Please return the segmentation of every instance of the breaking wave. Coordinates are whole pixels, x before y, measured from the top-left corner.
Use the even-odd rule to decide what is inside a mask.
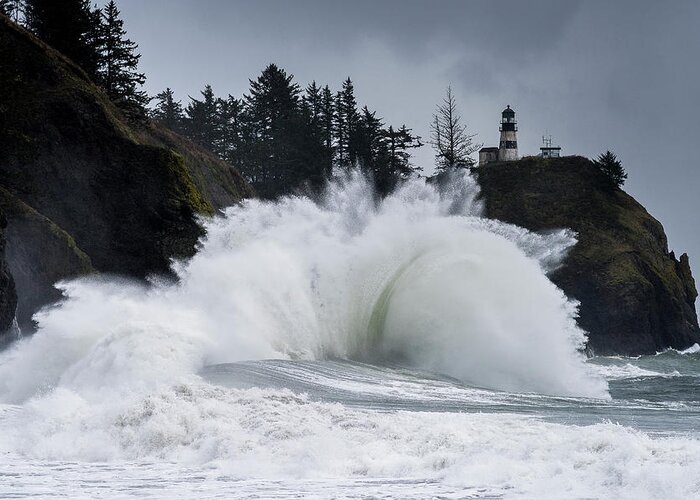
[[[20,342],[0,357],[0,397],[7,402],[19,402],[57,388],[98,399],[104,391],[141,394],[194,375],[205,365],[265,358],[320,359],[331,357],[397,362],[450,375],[470,384],[494,389],[606,398],[606,383],[589,371],[580,352],[586,336],[575,324],[576,305],[548,280],[546,272],[556,267],[575,240],[567,230],[542,235],[482,217],[477,185],[469,176],[455,177],[445,190],[416,179],[408,182],[389,197],[377,203],[367,180],[356,172],[331,182],[321,200],[292,196],[273,202],[251,200],[226,210],[225,215],[205,221],[207,235],[193,259],[173,264],[180,282],[142,285],[112,278],[86,278],[59,284],[67,299],[37,315],[39,333]]]

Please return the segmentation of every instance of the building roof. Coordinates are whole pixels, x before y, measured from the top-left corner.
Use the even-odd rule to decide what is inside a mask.
[[[498,152],[499,148],[497,147],[484,147],[480,149],[479,152]]]
[[[503,110],[502,115],[503,116],[515,116],[515,113],[513,109],[511,109],[509,105],[508,105],[506,109]]]

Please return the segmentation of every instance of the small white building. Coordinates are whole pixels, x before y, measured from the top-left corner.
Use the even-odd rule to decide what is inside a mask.
[[[543,146],[540,147],[540,156],[544,158],[552,158],[561,156],[561,146],[552,146],[552,140],[551,136],[542,136]]]

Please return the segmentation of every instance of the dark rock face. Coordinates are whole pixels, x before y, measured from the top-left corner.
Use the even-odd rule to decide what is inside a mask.
[[[17,299],[13,277],[10,272],[5,259],[5,236],[4,232],[7,222],[4,212],[0,208],[0,337],[11,329],[15,316],[15,312],[17,304]]]
[[[578,233],[578,241],[561,268],[550,277],[567,295],[581,301],[579,325],[589,333],[589,347],[594,353],[603,355],[612,354],[633,355],[654,353],[669,347],[682,349],[700,341],[700,334],[695,306],[697,293],[687,254],[677,260],[673,252],[669,253],[667,241],[662,225],[631,197],[621,190],[611,188],[587,159],[579,157],[544,159],[531,157],[515,162],[492,164],[476,170],[486,207],[487,216],[537,231],[569,227]]]
[[[60,280],[94,272],[90,258],[78,247],[72,237],[50,220],[16,198],[0,186],[0,210],[4,210],[9,220],[6,230],[7,247],[6,258],[15,281],[17,289],[21,291],[17,305],[17,321],[22,331],[32,331],[31,315],[38,309],[61,298],[61,293],[53,285]]]
[[[238,172],[194,144],[152,124],[135,127],[129,124],[101,90],[92,84],[83,72],[70,61],[0,15],[0,189],[0,197],[8,215],[8,261],[17,281],[21,320],[26,321],[37,308],[58,298],[52,285],[57,280],[94,271],[113,273],[142,278],[152,273],[169,273],[170,259],[191,256],[202,231],[194,216],[198,214],[211,214],[218,208],[238,202],[253,193]]]

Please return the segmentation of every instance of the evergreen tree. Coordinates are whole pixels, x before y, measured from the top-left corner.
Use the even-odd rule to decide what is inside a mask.
[[[406,178],[423,169],[411,164],[411,155],[410,150],[422,147],[421,137],[413,135],[411,129],[407,128],[406,125],[402,125],[397,131],[390,126],[386,133],[385,131],[389,157],[389,170],[393,176],[400,178]]]
[[[127,38],[120,15],[115,2],[111,0],[102,11],[102,27],[99,81],[113,101],[129,112],[137,114],[143,111],[145,104],[149,101],[146,93],[138,88],[145,82],[145,75],[138,72],[138,63],[141,56],[136,52],[138,45]]]
[[[183,108],[180,101],[175,101],[173,91],[169,87],[155,96],[156,105],[150,114],[152,118],[171,130],[180,133],[183,131],[183,123],[184,119]]]
[[[220,112],[219,107],[220,101],[215,96],[211,85],[206,85],[204,90],[201,93],[203,100],[198,100],[190,96],[191,101],[185,110],[186,114],[185,130],[190,138],[198,144],[211,151],[218,154],[220,151],[221,133]]]
[[[325,167],[326,173],[329,175],[332,169],[335,152],[333,145],[335,109],[333,95],[328,85],[322,89],[321,104],[319,115],[320,138],[325,150],[325,155],[327,159]]]
[[[217,102],[219,113],[220,136],[219,153],[220,157],[231,165],[240,169],[242,164],[244,149],[245,126],[243,113],[244,109],[243,102],[229,95],[227,99],[218,99]]]
[[[91,77],[95,78],[95,73],[97,58],[95,47],[91,45],[90,35],[95,29],[95,19],[90,8],[89,0],[26,0],[25,11],[25,21],[28,29],[44,41],[85,69]]]
[[[335,119],[334,128],[336,142],[335,147],[336,161],[339,167],[348,168],[353,165],[357,158],[355,143],[357,129],[359,118],[354,92],[354,86],[349,76],[343,83],[342,90],[337,94],[336,99]]]
[[[317,86],[316,82],[312,80],[312,83],[307,86],[303,100],[304,109],[309,115],[311,124],[315,127],[318,127],[322,111],[322,92],[321,88]]]
[[[614,153],[609,150],[602,154],[593,162],[596,167],[614,187],[619,188],[622,186],[627,178],[627,174],[624,169],[620,161],[619,161]]]
[[[299,151],[297,147],[301,141],[297,134],[303,126],[303,120],[300,112],[299,87],[293,80],[293,75],[288,75],[274,64],[270,64],[256,80],[250,80],[250,93],[246,98],[247,116],[249,121],[251,146],[248,151],[244,170],[256,189],[262,196],[271,197],[288,190],[297,183],[301,169]]]
[[[361,111],[357,124],[353,147],[359,164],[362,170],[373,175],[385,165],[388,157],[388,154],[384,140],[385,136],[383,128],[382,119],[376,117],[376,113],[370,111],[365,105]]]
[[[461,118],[457,110],[456,100],[449,85],[443,102],[438,106],[431,125],[431,143],[436,151],[436,161],[438,169],[442,170],[455,167],[461,168],[474,166],[475,162],[470,156],[480,148],[482,144],[475,144],[473,139],[477,134],[467,134],[466,125],[461,123]]]
[[[90,59],[84,63],[83,67],[90,76],[92,80],[99,84],[99,70],[102,63],[102,52],[104,43],[102,17],[102,10],[96,7],[89,11],[89,20],[88,29],[85,35],[85,41],[90,55]]]

